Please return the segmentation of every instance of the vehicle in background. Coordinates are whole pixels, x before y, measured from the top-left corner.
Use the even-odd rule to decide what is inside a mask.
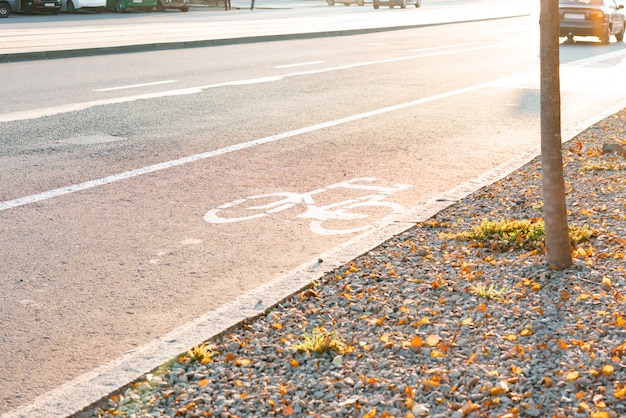
[[[107,1],[105,0],[61,0],[61,11],[66,12],[69,14],[75,14],[79,10],[89,10],[97,13],[101,13],[105,9]]]
[[[394,6],[398,6],[402,8],[406,8],[406,6],[410,4],[414,4],[417,9],[421,6],[421,0],[373,0],[373,5],[374,9],[378,9],[382,5],[386,5],[390,7],[388,8],[393,8]]]
[[[350,4],[356,4],[359,6],[364,6],[365,2],[365,0],[326,0],[326,1],[329,6],[333,6],[337,3],[342,3],[346,6],[350,6]]]
[[[61,0],[22,0],[22,5],[21,9],[24,14],[31,14],[36,11],[37,12],[47,12],[53,14],[58,14],[60,10],[61,6]]]
[[[574,36],[594,36],[599,38],[601,43],[608,44],[610,40],[610,36],[614,35],[619,43],[623,41],[625,30],[625,21],[624,6],[615,2],[615,0],[559,0],[559,7],[560,23],[559,36],[573,40]]]
[[[106,9],[112,9],[117,12],[121,13],[126,11],[128,9],[137,9],[145,11],[151,11],[155,8],[157,4],[157,0],[107,0]]]
[[[189,6],[190,0],[157,0],[156,10],[160,12],[166,11],[168,9],[177,9],[182,12],[186,12],[189,10]]]
[[[0,0],[0,18],[6,18],[14,11],[19,10],[19,0]]]

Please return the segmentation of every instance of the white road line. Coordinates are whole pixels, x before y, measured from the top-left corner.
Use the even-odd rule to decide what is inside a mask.
[[[178,166],[261,145],[335,126],[359,120],[442,99],[474,91],[493,84],[495,80],[444,93],[366,112],[290,131],[206,152],[121,173],[105,177],[20,198],[0,203],[0,212],[6,210],[26,205],[101,186]]]
[[[300,63],[290,64],[275,66],[273,67],[278,69],[285,68],[289,68],[303,66],[312,65],[317,64],[324,63],[327,61],[309,61],[311,62],[306,62]]]
[[[408,50],[408,52],[421,52],[428,51],[445,49],[452,48],[466,47],[468,46],[484,44],[483,42],[468,42],[470,43],[465,43],[439,46],[427,48],[415,49]]]
[[[125,103],[145,99],[150,99],[171,96],[200,93],[205,90],[214,88],[277,81],[290,77],[303,76],[352,69],[366,66],[404,61],[450,54],[471,52],[477,50],[507,46],[507,44],[482,45],[471,48],[467,48],[444,51],[438,51],[374,61],[369,61],[308,71],[295,72],[280,76],[272,76],[247,80],[238,80],[227,82],[176,90],[172,90],[145,94],[107,99],[78,103],[72,103],[58,106],[0,114],[0,122],[10,122],[31,119],[87,109],[96,106],[120,103]]]
[[[163,80],[165,81],[160,81],[140,84],[121,86],[98,89],[97,89],[93,91],[100,92],[104,92],[120,90],[125,89],[137,88],[150,86],[166,84],[173,83],[177,82],[177,80]]]

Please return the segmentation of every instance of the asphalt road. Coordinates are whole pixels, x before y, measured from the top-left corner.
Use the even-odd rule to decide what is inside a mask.
[[[7,86],[0,94],[5,105],[0,117],[0,280],[4,291],[0,298],[1,342],[0,413],[31,402],[39,395],[160,338],[183,338],[175,331],[263,285],[306,266],[313,275],[333,267],[326,254],[348,247],[377,226],[410,227],[415,208],[539,145],[538,34],[535,16],[349,36],[8,64],[2,66]],[[626,100],[623,76],[626,44],[583,43],[562,46],[563,125],[574,130]],[[260,309],[272,301],[259,300]]]

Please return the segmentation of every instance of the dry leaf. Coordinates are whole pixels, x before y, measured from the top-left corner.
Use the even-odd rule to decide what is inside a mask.
[[[431,347],[437,346],[441,340],[440,336],[439,336],[435,334],[432,334],[428,336],[426,340],[427,345]]]

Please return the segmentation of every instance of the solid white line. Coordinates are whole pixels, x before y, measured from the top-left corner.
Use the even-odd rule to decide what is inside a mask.
[[[265,144],[335,126],[422,104],[474,91],[492,84],[492,81],[436,95],[374,110],[298,129],[210,151],[133,170],[78,184],[60,188],[0,203],[0,212],[6,210],[34,203],[101,186],[182,165]]]
[[[163,81],[154,82],[139,84],[122,86],[105,88],[99,89],[94,90],[94,91],[99,92],[105,92],[118,90],[135,88],[151,86],[158,85],[173,83],[177,82],[177,80],[165,80]]]
[[[290,68],[294,67],[311,65],[323,63],[327,62],[325,61],[312,61],[308,62],[301,63],[282,65],[276,66],[273,68]]]
[[[427,48],[415,49],[408,50],[408,52],[419,52],[436,50],[452,48],[464,47],[472,45],[474,45],[485,44],[482,42],[468,42],[470,43],[453,44]]]

